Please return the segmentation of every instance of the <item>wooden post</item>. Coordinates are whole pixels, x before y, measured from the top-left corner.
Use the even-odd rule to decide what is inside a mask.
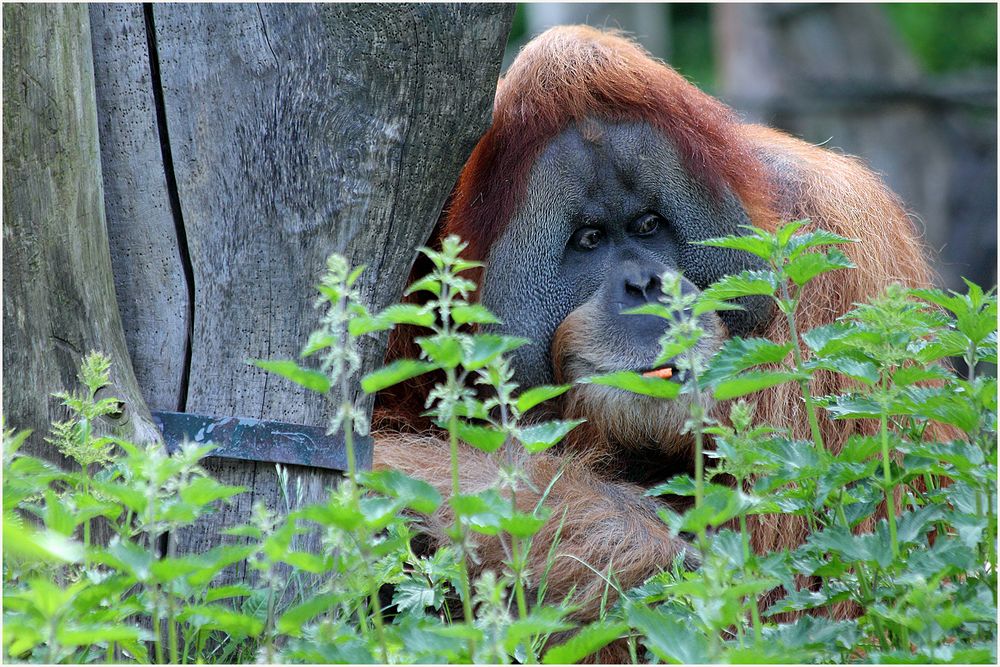
[[[97,433],[111,433],[137,441],[148,441],[157,437],[130,364],[114,292],[104,209],[90,33],[87,6],[68,4],[6,4],[3,8],[4,27],[3,102],[3,353],[4,375],[3,408],[5,427],[34,429],[24,451],[66,464],[44,439],[52,422],[69,416],[51,392],[80,389],[76,374],[83,356],[93,349],[107,353],[113,362],[112,383],[107,392],[124,400],[121,415],[94,423]]]
[[[398,301],[418,247],[426,241],[461,167],[488,122],[512,5],[91,5],[106,201],[119,301],[135,368],[151,408],[209,415],[247,417],[324,427],[339,396],[318,397],[246,363],[253,358],[295,358],[319,318],[311,306],[327,255],[335,251],[368,268],[359,285],[373,310]],[[177,537],[179,552],[197,552],[219,542],[221,529],[251,520],[251,505],[259,501],[275,510],[286,505],[273,463],[214,459],[208,468],[225,482],[253,489],[219,514]],[[318,500],[336,480],[336,472],[288,465],[290,504]],[[365,339],[359,376],[382,364],[386,338]],[[297,547],[318,550],[317,535]]]

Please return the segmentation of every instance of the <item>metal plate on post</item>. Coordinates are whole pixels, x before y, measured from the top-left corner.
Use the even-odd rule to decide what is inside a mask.
[[[153,419],[163,435],[169,453],[174,453],[186,441],[202,444],[212,443],[218,446],[208,456],[213,457],[298,465],[341,471],[347,470],[347,458],[342,433],[327,434],[324,428],[288,423],[237,417],[216,417],[185,413],[162,411],[152,411]],[[357,461],[370,461],[371,438],[355,436]]]

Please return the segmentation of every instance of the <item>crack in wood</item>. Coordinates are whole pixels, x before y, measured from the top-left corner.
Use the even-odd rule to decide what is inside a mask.
[[[146,32],[152,88],[155,108],[156,122],[171,213],[174,221],[179,254],[188,295],[186,318],[186,332],[184,348],[184,359],[180,381],[177,410],[182,412],[186,410],[191,371],[194,334],[195,300],[195,280],[184,221],[170,143],[153,12],[153,6],[147,3],[142,6]]]

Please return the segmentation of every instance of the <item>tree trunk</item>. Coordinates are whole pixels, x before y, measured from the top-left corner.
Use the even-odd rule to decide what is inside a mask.
[[[368,268],[358,283],[373,311],[398,301],[418,247],[426,241],[464,161],[488,123],[503,47],[514,7],[494,5],[166,5],[91,5],[108,216],[119,298],[136,372],[151,408],[325,426],[340,395],[318,396],[246,363],[251,359],[295,358],[320,316],[311,306],[328,255],[335,251]],[[252,489],[223,511],[179,537],[179,552],[198,552],[219,542],[222,528],[249,521],[254,501],[275,509],[286,506],[273,463],[212,458],[207,467],[223,481]],[[337,480],[335,471],[289,465],[290,504],[318,501]],[[351,383],[382,364],[386,337],[364,339],[362,366]],[[297,548],[318,549],[317,536],[310,536]]]
[[[69,416],[51,392],[79,390],[77,374],[82,357],[92,349],[106,353],[112,359],[112,385],[107,392],[124,400],[121,415],[102,419],[94,425],[98,433],[111,433],[140,442],[158,437],[130,365],[115,297],[105,220],[88,10],[84,5],[10,4],[4,6],[3,123],[3,312],[4,414],[6,427],[34,429],[24,451],[67,464],[43,439],[51,423]]]

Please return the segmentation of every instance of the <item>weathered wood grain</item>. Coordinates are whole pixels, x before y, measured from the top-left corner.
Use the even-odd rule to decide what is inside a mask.
[[[4,55],[3,64],[3,328],[3,409],[6,426],[35,430],[24,450],[56,461],[60,458],[43,439],[51,422],[68,416],[50,392],[79,389],[76,374],[83,354],[100,349],[113,359],[113,385],[108,392],[125,400],[123,415],[95,425],[99,432],[112,432],[141,442],[157,437],[131,368],[115,297],[105,222],[88,11],[84,5],[10,4],[3,6]]]
[[[189,288],[184,273],[185,250],[179,242],[162,154],[155,96],[142,6],[138,4],[99,4],[89,5],[94,56],[95,85],[103,172],[105,206],[117,297],[133,367],[148,407],[163,410],[180,410],[186,383],[185,369],[190,320]]]
[[[319,317],[310,305],[327,256],[336,250],[369,267],[359,285],[373,310],[398,300],[418,247],[427,239],[461,166],[487,124],[513,7],[490,5],[161,5],[144,8],[102,7],[93,9],[105,162],[115,189],[108,194],[115,233],[123,235],[115,253],[123,310],[136,314],[129,340],[136,365],[157,384],[144,387],[154,407],[164,407],[176,395],[182,411],[325,425],[339,396],[319,397],[247,364],[251,358],[295,358]],[[251,521],[254,502],[282,510],[286,504],[273,464],[214,459],[206,467],[225,482],[252,490],[197,527],[173,536],[180,552],[197,552],[219,543],[223,528]],[[289,466],[290,505],[321,499],[338,478],[333,472]],[[383,362],[385,337],[365,340],[359,377]],[[177,370],[179,331],[190,322],[189,371]],[[190,321],[183,318],[185,290],[192,294]],[[319,548],[316,535],[306,536],[299,548]],[[176,377],[189,377],[186,388],[175,394]],[[190,258],[189,283],[177,263]],[[351,397],[370,411],[371,400],[358,394]],[[144,179],[144,188],[134,188],[129,179]]]

